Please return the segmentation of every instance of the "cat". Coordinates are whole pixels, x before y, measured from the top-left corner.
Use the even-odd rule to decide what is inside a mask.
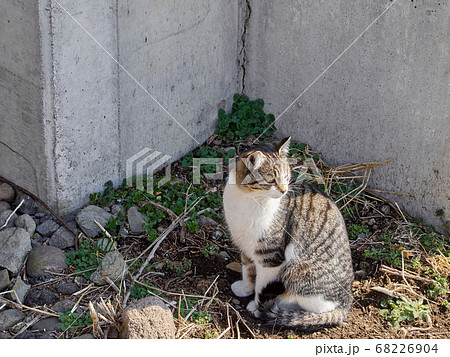
[[[237,297],[245,297],[255,294],[255,298],[248,304],[247,309],[257,317],[271,324],[308,330],[313,330],[328,326],[340,325],[348,316],[353,300],[351,288],[353,280],[353,273],[350,247],[344,220],[338,208],[331,198],[314,186],[305,182],[290,185],[291,171],[287,158],[290,142],[290,137],[273,144],[262,144],[252,147],[237,157],[235,169],[231,170],[224,191],[223,198],[225,218],[234,243],[241,250],[242,272],[242,279],[233,283],[230,288]]]

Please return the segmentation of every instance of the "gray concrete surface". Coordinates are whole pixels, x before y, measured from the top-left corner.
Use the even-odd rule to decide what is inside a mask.
[[[37,194],[63,215],[87,202],[90,193],[102,190],[105,181],[110,180],[117,184],[125,177],[126,160],[146,147],[162,152],[175,160],[213,134],[219,106],[230,107],[233,93],[239,90],[237,63],[238,1],[135,1],[41,0],[32,2],[7,0],[0,3],[0,151],[1,157],[0,174]],[[156,101],[168,111],[163,111]]]
[[[267,111],[278,117],[277,125],[280,135],[291,135],[297,140],[308,143],[315,149],[321,151],[326,160],[336,165],[377,161],[394,160],[373,171],[370,186],[376,189],[414,194],[414,198],[402,195],[384,194],[387,198],[395,200],[410,213],[437,226],[442,223],[435,215],[436,209],[445,209],[445,220],[450,220],[449,75],[450,71],[449,24],[450,7],[447,0],[437,1],[426,0],[422,1],[399,0],[338,59],[330,69],[306,90],[319,76],[392,2],[367,0],[359,1],[250,1],[251,13],[247,33],[245,92],[253,98],[265,98]],[[284,110],[306,89],[304,94],[283,114]]]
[[[34,2],[24,0],[20,1],[0,1],[0,175],[6,177],[20,185],[28,188],[47,199],[47,186],[40,184],[46,180],[45,165],[45,159],[42,153],[44,149],[44,138],[43,115],[40,62],[41,54],[39,35],[38,5]]]

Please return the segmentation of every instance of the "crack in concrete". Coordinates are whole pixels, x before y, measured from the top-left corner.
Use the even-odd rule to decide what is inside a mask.
[[[242,31],[241,40],[241,47],[239,52],[240,60],[239,65],[241,69],[241,82],[242,94],[245,90],[246,70],[246,66],[248,62],[246,41],[248,34],[248,28],[251,12],[250,0],[245,0],[243,3],[243,7],[244,15]]]

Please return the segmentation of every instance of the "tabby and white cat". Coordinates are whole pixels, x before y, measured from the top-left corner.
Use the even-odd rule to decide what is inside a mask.
[[[290,138],[286,138],[274,145],[264,144],[253,147],[237,157],[236,169],[231,171],[223,196],[225,216],[233,241],[241,251],[242,267],[242,279],[232,284],[231,289],[236,296],[243,297],[255,294],[255,299],[246,306],[255,316],[279,325],[307,329],[311,329],[340,324],[347,318],[353,300],[351,289],[353,274],[349,242],[343,217],[334,202],[324,193],[310,184],[305,183],[289,185],[291,174],[287,156],[289,149]]]

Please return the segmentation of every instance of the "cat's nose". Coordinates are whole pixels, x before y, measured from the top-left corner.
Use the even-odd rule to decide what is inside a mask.
[[[279,191],[283,194],[285,194],[287,191],[287,186],[283,185],[279,185],[278,188]]]

